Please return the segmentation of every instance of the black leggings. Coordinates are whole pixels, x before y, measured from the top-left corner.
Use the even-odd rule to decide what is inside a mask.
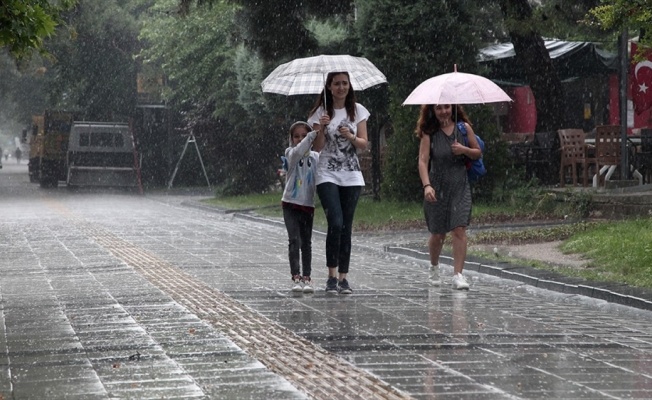
[[[326,261],[329,268],[337,267],[339,273],[348,273],[350,260],[351,250],[352,222],[362,188],[361,186],[340,186],[328,182],[317,185],[317,191],[327,219],[328,226],[326,242]]]

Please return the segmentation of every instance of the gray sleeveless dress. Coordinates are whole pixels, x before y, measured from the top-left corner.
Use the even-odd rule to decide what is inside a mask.
[[[433,234],[444,234],[460,226],[468,226],[470,221],[472,204],[470,184],[468,179],[464,156],[454,156],[451,150],[451,146],[456,136],[458,142],[464,143],[463,136],[456,125],[453,134],[449,137],[441,130],[430,136],[431,142],[430,165],[430,182],[435,191],[437,201],[433,203],[424,200],[424,213],[429,232]]]

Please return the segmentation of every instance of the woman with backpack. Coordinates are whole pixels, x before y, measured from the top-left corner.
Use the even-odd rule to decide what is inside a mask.
[[[439,258],[447,232],[451,232],[452,240],[454,272],[452,284],[453,289],[468,290],[470,286],[462,274],[467,250],[467,240],[466,229],[470,221],[472,204],[470,183],[467,173],[467,162],[481,158],[482,152],[468,118],[460,105],[441,104],[437,105],[422,105],[415,131],[420,140],[418,169],[424,192],[424,213],[430,236],[428,244],[431,264],[431,284],[439,285]],[[463,129],[466,130],[468,146],[464,145]],[[458,127],[457,120],[462,125]]]

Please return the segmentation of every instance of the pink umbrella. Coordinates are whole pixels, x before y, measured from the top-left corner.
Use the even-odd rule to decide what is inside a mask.
[[[480,104],[509,101],[513,101],[501,88],[490,80],[478,75],[457,72],[457,68],[455,64],[454,72],[440,75],[431,78],[423,82],[413,90],[403,103],[403,105],[444,104]]]

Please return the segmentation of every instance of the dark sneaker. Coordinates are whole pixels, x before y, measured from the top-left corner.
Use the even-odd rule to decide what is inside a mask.
[[[347,280],[346,279],[342,279],[344,280],[338,282],[338,290],[340,294],[351,294],[352,292],[352,290]]]
[[[303,283],[301,278],[299,275],[295,275],[292,279],[293,283],[292,284],[292,291],[295,292],[302,292],[303,290]]]
[[[337,293],[338,291],[338,281],[336,277],[329,277],[327,282],[325,291],[328,293]]]

